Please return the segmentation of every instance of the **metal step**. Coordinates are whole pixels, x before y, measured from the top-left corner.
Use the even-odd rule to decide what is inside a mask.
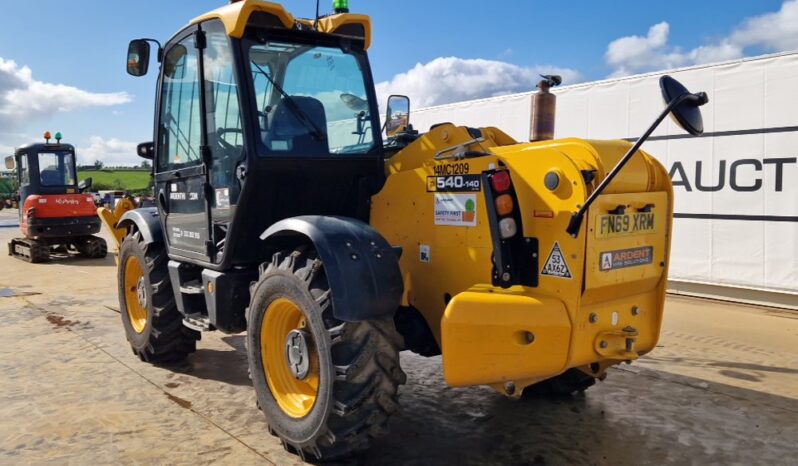
[[[183,325],[193,330],[201,332],[215,330],[209,319],[206,315],[200,314],[190,314],[192,315],[185,316],[183,320]]]
[[[195,295],[199,295],[203,294],[204,290],[202,284],[199,280],[195,280],[182,284],[180,287],[180,292],[184,294]]]

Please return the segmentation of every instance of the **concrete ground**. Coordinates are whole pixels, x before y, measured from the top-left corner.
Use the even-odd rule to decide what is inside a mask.
[[[579,397],[512,402],[485,388],[451,389],[441,379],[441,361],[403,353],[402,364],[410,379],[401,391],[402,412],[392,420],[391,434],[353,464],[406,465],[467,464],[540,465],[737,464],[798,465],[798,314],[691,299],[669,297],[660,347],[636,363],[612,369],[607,379]],[[198,350],[183,367],[171,370],[146,365],[133,356],[125,340],[117,308],[115,268],[110,254],[106,260],[69,260],[33,265],[6,256],[3,248],[0,263],[0,464],[301,464],[268,434],[248,379],[242,336],[204,335]],[[7,222],[17,211],[1,211],[0,216],[0,248],[18,231]]]

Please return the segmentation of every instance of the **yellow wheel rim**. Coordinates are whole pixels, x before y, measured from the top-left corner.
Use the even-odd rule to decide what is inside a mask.
[[[310,361],[307,375],[301,379],[296,378],[289,367],[286,345],[287,339],[292,332],[306,328],[306,318],[298,306],[288,299],[281,298],[272,302],[267,308],[261,325],[260,334],[261,353],[266,381],[273,396],[281,409],[291,418],[302,418],[310,412],[316,401],[319,384],[319,366],[314,343],[311,338],[307,337],[307,356]]]
[[[126,308],[131,325],[138,334],[143,332],[147,322],[147,311],[146,304],[147,302],[143,270],[137,258],[135,257],[129,257],[125,265],[124,275],[125,297]]]

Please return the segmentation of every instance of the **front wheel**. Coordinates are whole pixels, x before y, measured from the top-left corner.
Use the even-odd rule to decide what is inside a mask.
[[[247,348],[251,375],[260,407],[264,413],[272,433],[280,437],[286,449],[308,460],[322,461],[340,458],[369,447],[372,439],[386,432],[388,419],[398,409],[397,394],[399,385],[405,383],[406,377],[399,365],[399,352],[403,343],[390,318],[356,322],[340,322],[333,317],[330,294],[322,262],[311,252],[295,251],[289,254],[277,254],[254,286],[248,316]]]
[[[196,349],[196,341],[200,339],[200,333],[185,327],[182,322],[182,315],[177,308],[167,266],[168,257],[162,243],[145,244],[140,232],[132,231],[124,239],[120,248],[118,278],[120,311],[127,338],[134,353],[143,361],[154,363],[171,363],[180,362]]]

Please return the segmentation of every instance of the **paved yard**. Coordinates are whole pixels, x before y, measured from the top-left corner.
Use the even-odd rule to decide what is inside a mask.
[[[615,464],[798,464],[798,314],[674,297],[669,302],[660,348],[638,362],[612,370],[607,379],[578,398],[513,402],[483,388],[450,389],[442,381],[440,361],[404,353],[402,363],[410,379],[401,392],[402,412],[392,420],[392,433],[354,464],[407,465],[460,464]],[[125,340],[117,308],[115,270],[111,256],[104,261],[71,260],[33,265],[5,256],[5,244],[18,230],[0,227],[0,318],[0,464],[105,464],[112,463],[227,464],[299,464],[267,432],[248,379],[242,336],[204,335],[198,350],[183,367],[170,370],[146,365],[133,356]],[[17,211],[1,211],[0,220],[6,220]]]

